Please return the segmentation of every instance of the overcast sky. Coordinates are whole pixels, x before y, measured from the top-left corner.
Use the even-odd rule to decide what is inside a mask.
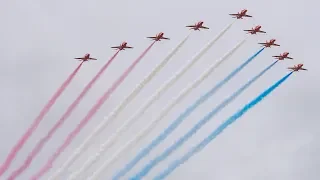
[[[237,12],[244,8],[248,8],[248,14],[253,15],[254,19],[239,20],[212,48],[205,56],[166,93],[149,110],[116,144],[107,154],[111,154],[160,111],[170,98],[175,97],[183,86],[195,79],[207,66],[215,61],[246,36],[242,30],[260,24],[268,34],[251,37],[234,55],[170,113],[147,138],[142,141],[104,173],[107,180],[158,134],[191,103],[259,49],[258,43],[275,37],[281,46],[267,49],[216,94],[192,114],[179,129],[128,174],[132,175],[151,159],[176,140],[197,121],[250,78],[274,61],[271,57],[287,50],[294,59],[280,62],[229,106],[225,109],[180,149],[154,169],[145,179],[150,179],[163,169],[174,159],[179,157],[191,147],[196,144],[230,115],[288,72],[286,67],[303,62],[309,71],[296,73],[262,102],[231,126],[226,131],[203,150],[175,171],[168,179],[201,180],[221,179],[228,180],[270,180],[318,180],[320,170],[320,145],[317,139],[320,134],[317,110],[319,99],[319,77],[317,53],[319,49],[319,3],[314,0],[297,1],[281,0],[257,1],[250,0],[236,1],[213,1],[209,0],[187,1],[182,0],[172,1],[125,0],[121,1],[84,0],[52,1],[30,0],[0,1],[0,56],[1,60],[0,73],[1,90],[0,97],[1,116],[0,127],[0,161],[3,162],[13,146],[30,125],[43,106],[60,85],[79,63],[72,59],[90,52],[98,61],[85,63],[79,73],[23,148],[7,173],[1,179],[5,179],[14,169],[18,168],[36,143],[60,117],[84,87],[114,52],[110,47],[126,41],[135,48],[121,52],[114,62],[63,126],[48,143],[26,171],[18,179],[25,180],[38,171],[48,158],[64,140],[66,136],[85,115],[99,97],[113,82],[140,54],[151,43],[145,36],[152,36],[161,31],[172,40],[157,43],[142,61],[94,117],[56,162],[53,168],[43,179],[54,172],[98,123],[124,99],[141,79],[149,73],[188,33],[186,26],[201,20],[211,29],[193,33],[181,51],[173,57],[169,63],[120,115],[100,136],[100,143],[104,140],[127,118],[165,81],[211,39],[233,20],[228,14]],[[98,142],[77,163],[78,165],[98,149]],[[88,170],[88,174],[101,164],[101,160],[97,165]]]

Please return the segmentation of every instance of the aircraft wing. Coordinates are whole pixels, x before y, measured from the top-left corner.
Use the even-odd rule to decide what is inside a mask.
[[[299,69],[302,70],[306,70],[308,69],[302,68]]]
[[[281,46],[278,44],[272,44],[275,46]]]
[[[246,17],[253,17],[250,15],[243,15]]]
[[[257,43],[263,45],[267,45],[269,43]]]
[[[262,30],[258,31],[258,32],[263,33],[267,33],[264,31],[260,31]]]
[[[200,28],[206,29],[210,29],[208,27],[203,26]]]
[[[164,37],[160,38],[162,39],[171,40],[168,38]]]
[[[115,47],[110,47],[113,48],[120,48],[120,46],[113,46]]]
[[[276,57],[279,58],[283,56],[271,56],[274,57]]]
[[[98,60],[95,58],[89,58],[87,59],[94,60]]]
[[[197,27],[194,25],[187,25],[189,26],[185,26],[188,27]]]
[[[251,32],[254,30],[245,30],[243,31]]]
[[[124,48],[132,48],[134,47],[127,46]]]
[[[237,16],[239,14],[228,14],[232,16]]]
[[[83,58],[73,58],[75,59],[79,59],[83,60]]]
[[[157,37],[146,37],[148,38],[155,39]]]
[[[289,59],[293,59],[294,58],[288,57],[285,58]]]

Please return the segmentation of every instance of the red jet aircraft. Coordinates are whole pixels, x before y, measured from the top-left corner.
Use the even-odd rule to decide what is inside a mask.
[[[258,26],[251,28],[253,29],[247,30],[243,30],[246,31],[251,34],[257,34],[258,32],[261,33],[267,33],[264,31],[259,30],[261,29],[261,27],[259,24]]]
[[[152,39],[156,41],[161,41],[161,39],[170,40],[170,39],[163,36],[164,34],[165,33],[161,32],[160,33],[153,37],[146,37]]]
[[[279,44],[275,44],[276,39],[272,39],[269,41],[264,42],[266,43],[257,43],[260,44],[266,47],[277,46],[281,46]]]
[[[73,58],[75,59],[79,59],[81,61],[85,61],[94,60],[98,60],[95,58],[91,58],[89,53],[85,54],[83,57],[77,58]]]
[[[121,50],[125,50],[127,48],[132,48],[134,47],[127,46],[127,42],[123,42],[123,43],[119,45],[121,46],[115,46],[110,48],[119,49],[121,52]]]
[[[285,53],[278,55],[280,56],[271,56],[274,57],[279,60],[289,59],[293,59],[294,58],[288,57],[289,53],[290,52],[283,52]]]
[[[243,10],[239,12],[236,14],[230,14],[228,15],[235,16],[231,18],[243,19],[243,17],[253,17],[250,15],[245,14],[247,13],[247,9],[243,9]]]
[[[205,29],[210,29],[207,27],[203,26],[203,21],[198,21],[200,22],[195,23],[195,25],[189,25],[185,27],[192,27],[190,29],[196,30],[200,31],[200,28]]]
[[[299,65],[295,65],[292,67],[287,68],[293,71],[306,70],[308,69],[302,68],[303,66],[303,64],[297,64]]]

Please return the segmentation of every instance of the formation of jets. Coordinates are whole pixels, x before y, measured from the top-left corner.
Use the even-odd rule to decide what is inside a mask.
[[[190,28],[191,30],[200,31],[200,29],[209,29],[209,27],[204,26],[204,21],[200,21],[192,25],[185,26]],[[242,19],[245,17],[254,17],[252,16],[247,14],[247,9],[244,9],[239,12],[235,14],[228,14],[234,17],[231,18]],[[245,31],[253,35],[259,33],[265,33],[267,32],[261,30],[261,25],[258,25],[250,29],[244,30]],[[166,40],[170,40],[169,38],[165,37],[163,32],[159,32],[156,36],[148,37],[146,37],[155,41],[161,41],[162,39]],[[263,43],[257,43],[267,48],[273,46],[279,46],[281,45],[275,43],[276,39],[272,39]],[[279,60],[290,59],[294,59],[288,56],[289,52],[285,52],[277,56],[271,56]],[[122,42],[119,47],[118,45],[110,48],[121,50],[119,51],[124,50],[127,48],[134,48],[132,47],[127,45],[127,42]],[[81,61],[98,60],[95,58],[91,58],[89,53],[88,53],[83,56],[84,57],[76,58],[74,59],[78,59]],[[291,70],[293,71],[306,70],[308,69],[302,68],[304,64],[299,64],[292,67],[287,68]]]

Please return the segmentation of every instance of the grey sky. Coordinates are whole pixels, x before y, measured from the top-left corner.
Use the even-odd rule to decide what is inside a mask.
[[[245,37],[244,28],[250,28],[255,24],[260,24],[268,34],[252,37],[236,54],[172,111],[149,136],[105,173],[107,179],[119,168],[130,159],[184,109],[253,53],[259,49],[258,42],[276,38],[281,47],[266,50],[242,72],[186,120],[184,124],[132,171],[131,175],[178,138],[206,113],[267,65],[273,61],[271,57],[288,50],[294,60],[279,63],[240,97],[217,116],[201,131],[173,155],[154,169],[146,179],[150,179],[169,163],[203,138],[221,122],[275,81],[287,73],[286,67],[302,62],[309,71],[295,74],[277,90],[228,129],[205,149],[175,171],[168,179],[202,180],[221,179],[227,180],[242,179],[250,179],[298,180],[303,179],[316,180],[319,175],[320,159],[317,153],[320,149],[320,144],[316,142],[320,132],[316,114],[319,97],[318,73],[317,69],[318,63],[317,55],[319,38],[318,11],[319,4],[316,0],[298,1],[279,0],[261,1],[228,1],[215,2],[207,0],[189,1],[149,1],[145,0],[127,1],[88,1],[82,0],[57,1],[23,0],[0,1],[0,40],[0,57],[2,61],[0,68],[0,81],[2,85],[0,96],[1,114],[0,159],[2,163],[12,147],[24,132],[56,89],[78,64],[73,58],[90,52],[99,61],[86,63],[71,85],[55,105],[17,157],[8,172],[18,168],[36,143],[60,117],[82,89],[114,52],[110,47],[126,41],[135,48],[121,52],[114,62],[64,125],[37,157],[27,171],[17,179],[25,180],[35,173],[62,142],[66,136],[84,116],[99,97],[130,64],[151,43],[145,36],[152,36],[161,31],[172,40],[158,42],[127,79],[112,96],[54,165],[56,169],[81,141],[105,115],[112,111],[147,73],[166,56],[166,54],[189,32],[184,26],[202,20],[211,30],[193,33],[187,43],[159,74],[100,137],[102,141],[118,126],[135,111],[136,107],[197,52],[208,41],[233,20],[226,14],[239,12],[242,8],[248,8],[248,14],[255,16],[254,20],[244,20],[237,22],[187,74],[156,103],[149,110],[121,139],[108,154],[112,153],[163,107],[170,98],[174,97],[187,82],[196,78],[204,69]],[[97,144],[87,154],[95,152]],[[84,161],[83,156],[77,164]],[[11,173],[6,173],[3,179]]]

